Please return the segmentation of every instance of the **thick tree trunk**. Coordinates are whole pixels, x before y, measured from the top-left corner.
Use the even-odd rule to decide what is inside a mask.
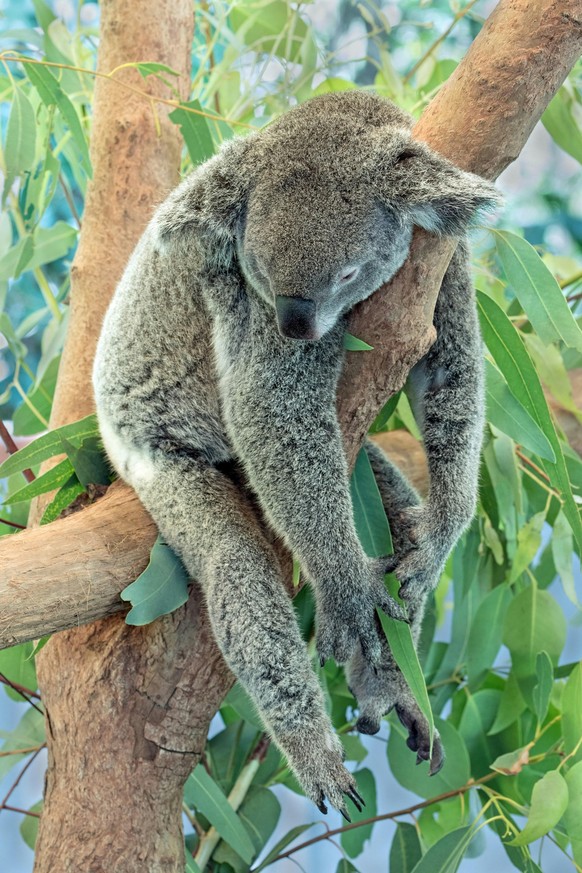
[[[194,763],[194,750],[203,747],[209,721],[230,682],[208,630],[206,619],[194,594],[185,610],[144,629],[131,629],[117,617],[54,636],[38,658],[39,682],[47,715],[48,767],[44,808],[37,840],[36,873],[133,873],[172,873],[183,868],[184,856],[181,817],[182,786]],[[94,177],[88,189],[80,243],[72,271],[72,314],[51,422],[54,427],[88,414],[93,407],[90,377],[93,355],[104,311],[124,267],[156,203],[178,182],[181,146],[178,129],[168,120],[166,106],[158,110],[160,131],[149,104],[113,82],[97,80],[91,148]],[[136,6],[123,0],[105,0],[101,4],[101,36],[97,66],[104,73],[130,61],[160,61],[180,71],[182,96],[188,96],[193,20],[191,0],[144,0]],[[136,570],[134,525],[140,525],[140,539],[153,537],[153,526],[137,503],[132,510],[121,506],[115,532],[118,546],[112,563],[113,573]],[[92,549],[99,550],[99,531],[84,538],[81,531],[73,540],[79,558],[78,593],[102,586],[99,566],[91,562]],[[143,87],[143,79],[134,71],[122,70],[115,76]],[[150,79],[152,94],[171,96],[164,87]]]
[[[45,805],[37,847],[36,873],[178,871],[184,867],[179,813],[182,785],[203,746],[209,721],[231,680],[209,634],[205,615],[195,592],[184,609],[143,629],[129,628],[115,617],[53,637],[39,656],[39,679],[47,714],[49,761]],[[87,412],[91,408],[89,377],[91,360],[102,314],[123,266],[155,203],[175,183],[180,143],[164,112],[160,114],[162,133],[158,139],[148,107],[111,83],[98,83],[92,149],[95,177],[88,194],[81,244],[74,268],[72,319],[52,422],[56,426]],[[463,166],[494,177],[522,146],[526,136],[581,51],[581,0],[501,0],[493,17],[435,107],[430,107],[416,131],[448,156],[467,135],[465,114],[490,111],[482,138],[464,152]],[[352,458],[367,425],[389,392],[401,385],[408,366],[422,355],[433,339],[432,315],[438,287],[453,248],[419,235],[411,258],[395,282],[354,314],[353,333],[373,341],[375,355],[350,355],[340,406],[347,448]],[[132,59],[167,62],[186,76],[192,31],[190,0],[144,0],[137,7],[122,0],[103,0],[99,68],[107,71]],[[76,556],[80,600],[88,587],[101,585],[100,569],[121,588],[145,562],[153,532],[148,522],[141,534],[129,540],[124,560],[109,548],[124,549],[122,536],[103,525],[95,539],[94,576],[89,580]],[[18,591],[20,576],[31,572],[30,551],[46,532],[36,531],[0,543],[0,567],[5,557],[12,575],[0,579],[0,588]],[[90,530],[97,508],[91,507],[76,520],[66,519],[53,529],[62,537],[75,528]],[[111,508],[113,521],[129,509],[113,488],[101,503]],[[463,75],[475,81],[468,92],[463,84]],[[447,119],[443,130],[436,124],[440,116]],[[136,508],[136,524],[146,517]],[[22,544],[22,563],[18,563],[19,540]]]

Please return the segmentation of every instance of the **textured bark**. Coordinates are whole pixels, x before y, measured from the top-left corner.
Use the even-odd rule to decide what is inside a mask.
[[[209,634],[205,616],[195,593],[185,608],[145,629],[129,629],[116,617],[54,636],[39,656],[39,679],[47,712],[49,759],[45,811],[41,820],[36,863],[37,873],[52,871],[178,871],[184,866],[179,817],[182,784],[203,746],[208,723],[231,679]],[[580,0],[502,0],[455,75],[417,125],[416,134],[467,168],[494,178],[518,151],[582,48]],[[72,318],[52,421],[56,426],[90,411],[89,367],[102,315],[123,266],[150,213],[150,208],[175,182],[179,144],[162,111],[162,138],[157,139],[147,106],[110,83],[98,83],[92,150],[95,174],[87,200],[81,244],[74,269]],[[387,396],[402,385],[409,366],[422,356],[434,338],[432,320],[435,298],[454,245],[417,233],[411,257],[397,278],[355,312],[351,332],[372,342],[373,354],[350,354],[342,386],[340,412],[348,452],[353,459],[366,428]],[[76,573],[81,594],[99,586],[124,586],[146,564],[153,528],[123,485],[116,487],[97,504],[48,528],[7,538],[0,544],[1,588],[23,593],[34,576],[31,555],[35,549],[40,563],[47,535],[63,543],[51,554],[57,565],[45,567],[43,587],[53,585],[69,558],[68,535],[73,533],[67,585],[71,593]],[[192,17],[187,0],[145,0],[136,8],[123,0],[103,0],[99,65],[105,71],[130,60],[159,60],[187,72]],[[82,620],[81,600],[73,594],[62,602],[70,624],[97,616],[95,609]],[[80,556],[78,538],[84,530],[95,545],[91,578]],[[113,599],[104,595],[102,616],[111,610]],[[131,518],[144,527],[133,532]]]
[[[37,843],[35,870],[39,873],[175,871],[184,867],[181,816],[181,788],[194,762],[194,750],[203,746],[209,720],[230,682],[208,630],[205,614],[194,595],[185,609],[144,629],[131,629],[117,617],[55,635],[37,658],[39,683],[47,716],[48,766],[44,807]],[[80,243],[72,271],[71,319],[50,425],[58,426],[92,412],[91,366],[102,317],[121,273],[156,203],[177,183],[181,149],[179,130],[168,120],[166,107],[158,108],[159,131],[150,104],[110,81],[96,81],[91,151],[94,177],[88,188]],[[83,526],[84,512],[58,522],[39,563],[53,561],[63,584],[52,585],[46,613],[50,620],[64,609],[90,606],[91,618],[108,614],[107,593],[123,586],[125,577],[145,567],[145,553],[154,536],[153,525],[127,488],[112,488],[106,500],[112,510],[101,526]],[[191,0],[143,0],[137,6],[124,0],[103,0],[101,7],[101,35],[97,68],[104,73],[130,61],[160,61],[180,71],[182,96],[188,96],[193,19]],[[30,548],[22,541],[23,564],[10,578],[21,602],[29,605],[35,593],[24,583],[34,563],[35,537],[44,537],[45,528],[30,532]],[[122,70],[115,76],[143,88],[143,81],[136,71]],[[168,89],[149,78],[150,93],[169,98]],[[69,576],[61,552],[74,559]],[[108,554],[108,567],[98,560],[104,549]]]

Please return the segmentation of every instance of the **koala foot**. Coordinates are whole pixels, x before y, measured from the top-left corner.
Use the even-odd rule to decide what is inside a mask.
[[[392,556],[368,560],[368,577],[361,585],[352,585],[350,595],[341,597],[341,592],[336,592],[322,601],[317,614],[317,648],[322,666],[330,656],[339,664],[347,663],[357,649],[361,649],[366,660],[373,664],[378,663],[382,653],[382,633],[376,619],[376,608],[379,607],[394,619],[407,621],[406,610],[391,597],[384,584],[384,577],[392,560]]]
[[[365,806],[365,802],[358,792],[355,778],[346,768],[343,763],[343,749],[337,736],[330,732],[316,738],[303,736],[288,738],[277,738],[290,764],[306,794],[323,814],[327,814],[326,800],[343,815],[347,821],[351,821],[346,804],[346,798],[350,800],[359,812]]]
[[[410,507],[402,512],[399,517],[398,548],[395,554],[389,559],[387,572],[394,572],[400,584],[399,594],[409,607],[416,608],[437,585],[449,552],[454,544],[454,538],[448,537],[444,534],[438,520],[426,505]]]
[[[380,729],[382,717],[394,708],[399,719],[408,731],[407,746],[417,754],[417,763],[430,759],[429,775],[434,775],[442,768],[445,758],[444,750],[438,732],[434,733],[432,755],[430,755],[430,739],[428,722],[415,701],[401,672],[395,663],[387,645],[384,644],[381,663],[375,669],[366,661],[361,652],[357,652],[348,664],[347,671],[348,684],[358,701],[360,712],[356,727],[359,732],[366,734],[376,734]]]

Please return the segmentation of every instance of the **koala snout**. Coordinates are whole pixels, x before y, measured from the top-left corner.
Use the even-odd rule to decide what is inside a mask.
[[[276,295],[275,300],[275,306],[279,330],[282,335],[289,338],[304,340],[314,340],[319,338],[319,334],[316,328],[316,305],[314,301],[306,299],[282,295]]]

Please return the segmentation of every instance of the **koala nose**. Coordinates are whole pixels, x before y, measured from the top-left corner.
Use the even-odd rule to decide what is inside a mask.
[[[306,340],[318,338],[315,321],[316,305],[314,301],[302,298],[280,295],[276,295],[275,300],[275,306],[279,330],[282,335],[289,338]]]

